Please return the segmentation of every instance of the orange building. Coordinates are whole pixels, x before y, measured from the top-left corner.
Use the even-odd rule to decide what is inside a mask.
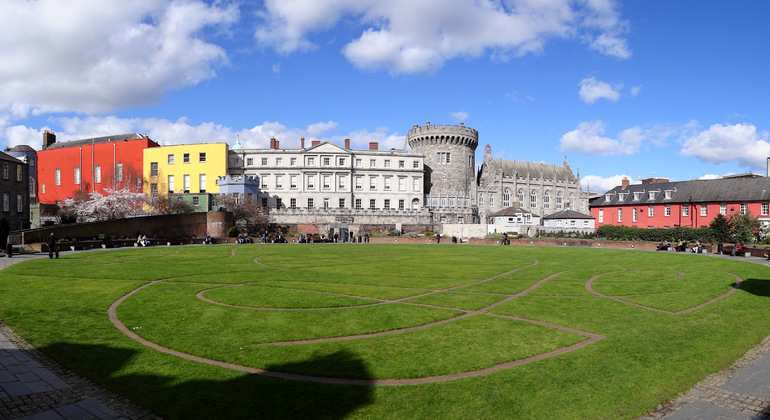
[[[142,192],[142,179],[143,149],[160,146],[145,135],[135,133],[93,138],[57,143],[55,133],[46,130],[43,137],[43,149],[37,153],[38,169],[38,198],[40,203],[49,204],[63,204],[64,200],[94,191],[103,192],[105,188],[114,189],[128,188],[133,191]]]

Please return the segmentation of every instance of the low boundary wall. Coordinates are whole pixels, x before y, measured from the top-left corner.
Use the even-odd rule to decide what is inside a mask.
[[[231,212],[199,212],[183,214],[151,216],[121,219],[108,221],[48,226],[37,229],[11,232],[8,241],[15,245],[20,245],[44,242],[52,231],[58,239],[65,238],[84,240],[96,238],[101,234],[114,238],[135,238],[140,234],[155,238],[175,239],[180,238],[204,238],[207,234],[213,237],[225,237],[229,227],[233,225],[233,217]]]

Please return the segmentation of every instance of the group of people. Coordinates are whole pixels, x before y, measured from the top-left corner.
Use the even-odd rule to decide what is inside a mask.
[[[150,240],[145,236],[147,235],[139,235],[136,243],[140,246],[149,246],[151,245]]]
[[[510,245],[510,240],[507,232],[504,232],[503,235],[501,243],[501,245]]]
[[[239,234],[236,240],[237,244],[249,244],[253,243],[253,240],[248,235],[244,233],[245,234]]]

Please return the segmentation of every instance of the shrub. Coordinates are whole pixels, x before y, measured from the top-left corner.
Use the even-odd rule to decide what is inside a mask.
[[[227,236],[230,237],[237,237],[239,234],[240,233],[237,227],[236,226],[232,226],[228,229],[227,234]]]

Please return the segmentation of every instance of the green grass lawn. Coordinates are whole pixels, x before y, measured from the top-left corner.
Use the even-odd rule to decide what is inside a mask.
[[[770,333],[770,268],[741,261],[696,255],[634,251],[530,247],[318,244],[310,245],[259,245],[153,248],[65,254],[58,260],[39,259],[15,265],[0,272],[0,317],[19,334],[61,364],[167,418],[500,418],[569,419],[636,418],[690,387],[709,374],[727,367]],[[337,385],[252,374],[188,360],[147,347],[121,333],[108,319],[108,308],[117,300],[144,285],[116,308],[117,317],[131,332],[162,347],[216,361],[309,378],[357,379],[359,385]],[[695,311],[676,314],[728,293],[737,281],[733,274],[745,280],[739,291]]]

